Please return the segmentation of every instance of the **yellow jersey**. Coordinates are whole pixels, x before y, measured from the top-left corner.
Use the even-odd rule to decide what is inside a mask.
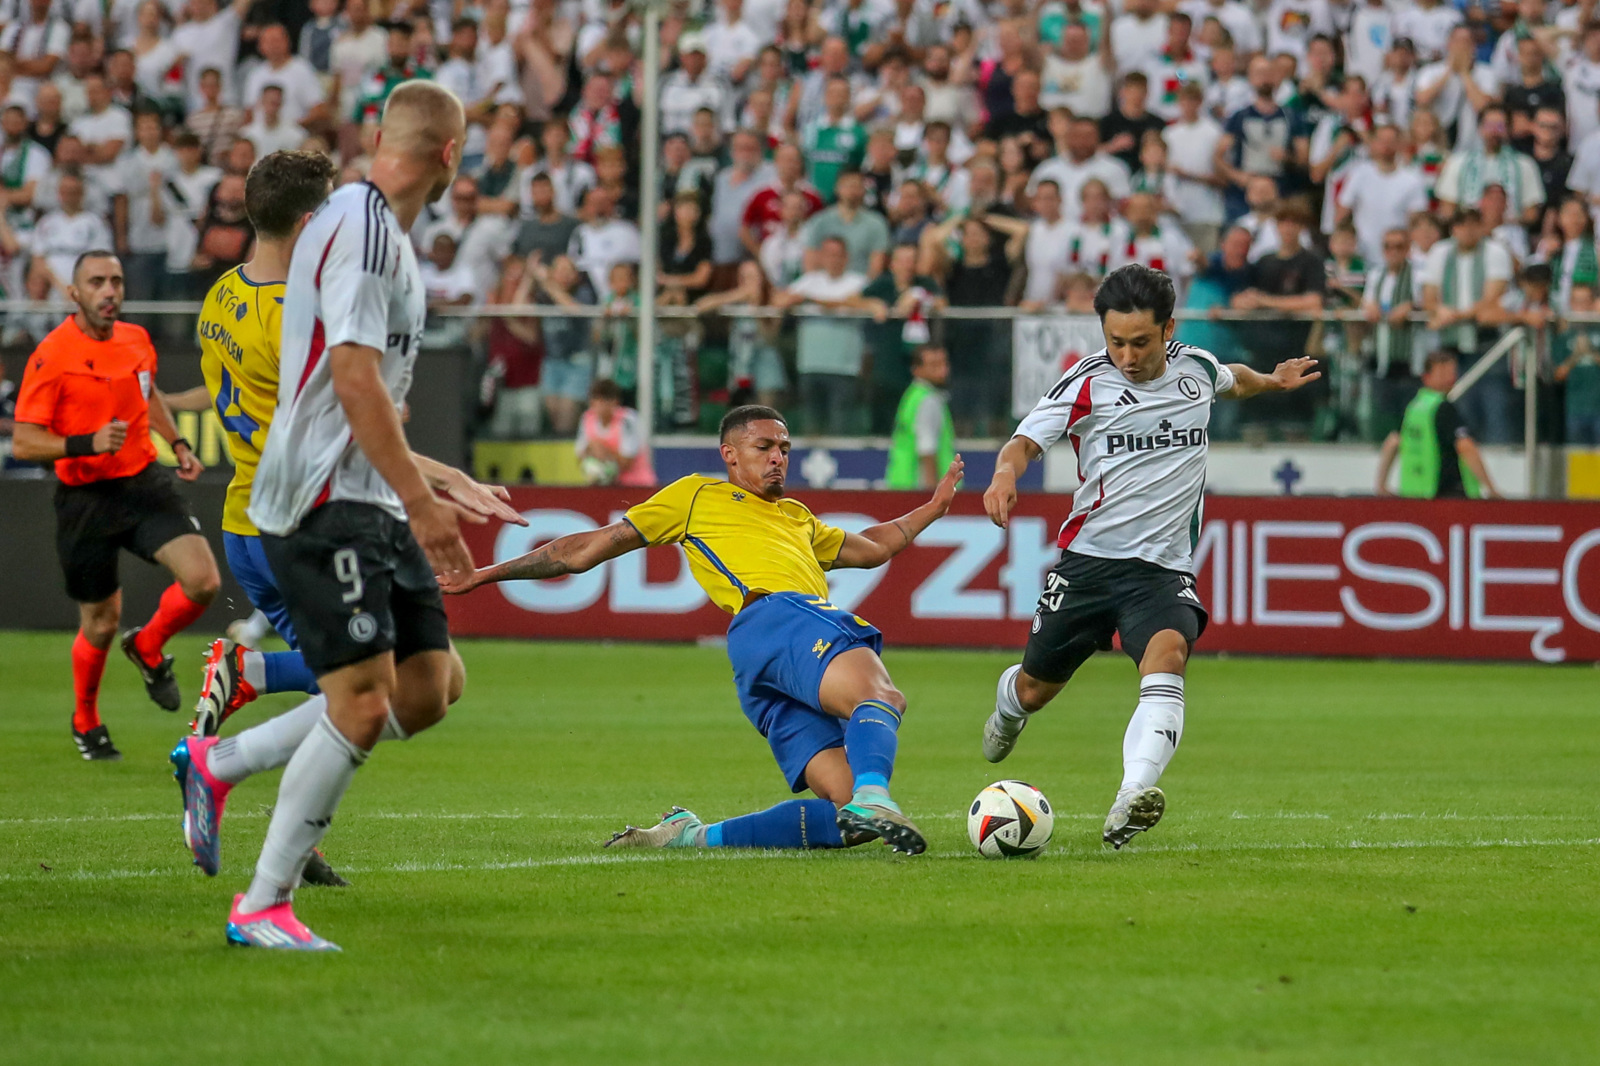
[[[624,517],[650,545],[675,543],[683,545],[693,576],[716,605],[731,614],[737,614],[749,593],[799,592],[825,599],[828,594],[825,571],[831,568],[843,544],[845,532],[820,521],[800,502],[787,498],[772,502],[723,480],[693,474],[676,481],[626,512]]]
[[[222,530],[252,537],[259,533],[246,515],[253,478],[278,399],[280,322],[285,284],[280,282],[260,284],[250,281],[239,266],[222,275],[207,294],[198,322],[202,373],[224,432],[235,473],[226,494]]]

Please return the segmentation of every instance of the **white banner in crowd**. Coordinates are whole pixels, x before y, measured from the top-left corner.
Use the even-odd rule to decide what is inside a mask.
[[[1013,417],[1024,418],[1070,364],[1105,347],[1100,324],[1095,315],[1080,316],[1019,317],[1013,320]]]

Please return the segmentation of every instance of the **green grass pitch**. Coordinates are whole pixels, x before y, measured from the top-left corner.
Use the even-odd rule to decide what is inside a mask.
[[[1592,1063],[1600,1053],[1600,816],[1596,807],[1600,675],[1590,669],[1199,658],[1190,671],[1187,734],[1167,778],[1167,820],[1120,854],[1099,845],[1099,825],[1119,777],[1121,736],[1137,690],[1129,662],[1100,655],[1029,731],[1001,775],[981,759],[978,740],[1006,654],[892,651],[886,661],[909,700],[895,794],[930,835],[930,854],[908,859],[874,846],[846,853],[611,854],[598,846],[611,830],[680,803],[711,819],[761,808],[787,796],[763,743],[738,712],[724,655],[717,648],[467,642],[468,695],[440,728],[407,744],[383,746],[358,777],[324,846],[355,887],[300,892],[300,915],[346,950],[336,957],[280,956],[225,947],[222,932],[230,897],[247,883],[278,775],[247,782],[231,798],[220,877],[210,881],[188,862],[165,756],[184,724],[145,701],[128,665],[114,655],[104,690],[105,717],[127,758],[119,765],[86,765],[70,746],[69,637],[59,634],[0,634],[0,1062],[9,1063],[760,1063]],[[1039,785],[1060,812],[1053,844],[1037,861],[984,862],[967,845],[963,810],[983,784],[1002,775]],[[198,684],[198,638],[178,642],[186,695]],[[251,722],[290,700],[273,696],[240,716]]]

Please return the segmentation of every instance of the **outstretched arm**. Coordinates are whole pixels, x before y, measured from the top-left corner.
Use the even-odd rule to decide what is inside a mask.
[[[1299,357],[1280,363],[1270,375],[1264,375],[1243,364],[1228,364],[1229,370],[1234,374],[1235,385],[1225,392],[1219,393],[1219,397],[1234,399],[1245,399],[1267,392],[1293,391],[1321,377],[1321,372],[1311,369],[1318,361],[1308,357]]]
[[[529,523],[511,506],[509,492],[503,486],[482,484],[461,471],[413,451],[412,457],[429,486],[471,511],[486,518],[497,518],[508,523],[525,526]]]
[[[883,565],[906,548],[930,525],[948,512],[964,470],[964,463],[958,454],[953,460],[928,502],[895,520],[870,527],[858,534],[846,533],[843,545],[833,564],[833,569],[854,568],[875,568]]]
[[[626,521],[619,521],[602,528],[561,537],[517,558],[465,574],[446,574],[439,577],[441,590],[450,594],[466,593],[484,584],[514,580],[535,580],[586,572],[601,563],[647,545],[635,527]]]
[[[1018,435],[1013,437],[1002,449],[997,458],[995,472],[984,497],[985,510],[996,526],[1007,528],[1009,516],[1017,501],[1016,483],[1029,464],[1043,456],[1043,450],[1038,443],[1027,437]]]

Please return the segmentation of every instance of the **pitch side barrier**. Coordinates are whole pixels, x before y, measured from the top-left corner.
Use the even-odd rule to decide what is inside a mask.
[[[1328,656],[1600,662],[1600,503],[1214,496],[1207,499],[1197,547],[1197,590],[1211,617],[1201,648],[1207,651]],[[1055,534],[1070,505],[1063,495],[1025,494],[1006,531],[988,521],[978,494],[962,493],[952,512],[885,568],[830,574],[833,601],[882,627],[890,644],[905,646],[1017,647],[1025,641],[1044,574],[1059,555]],[[453,631],[461,636],[688,641],[723,636],[728,620],[695,585],[679,548],[664,547],[633,553],[581,575],[484,587],[462,598],[447,598]],[[646,490],[514,488],[513,501],[531,523],[525,528],[496,524],[466,528],[478,564],[511,558],[555,537],[607,524],[648,495]],[[916,502],[912,493],[799,491],[794,494],[828,522],[854,531],[899,515]]]

